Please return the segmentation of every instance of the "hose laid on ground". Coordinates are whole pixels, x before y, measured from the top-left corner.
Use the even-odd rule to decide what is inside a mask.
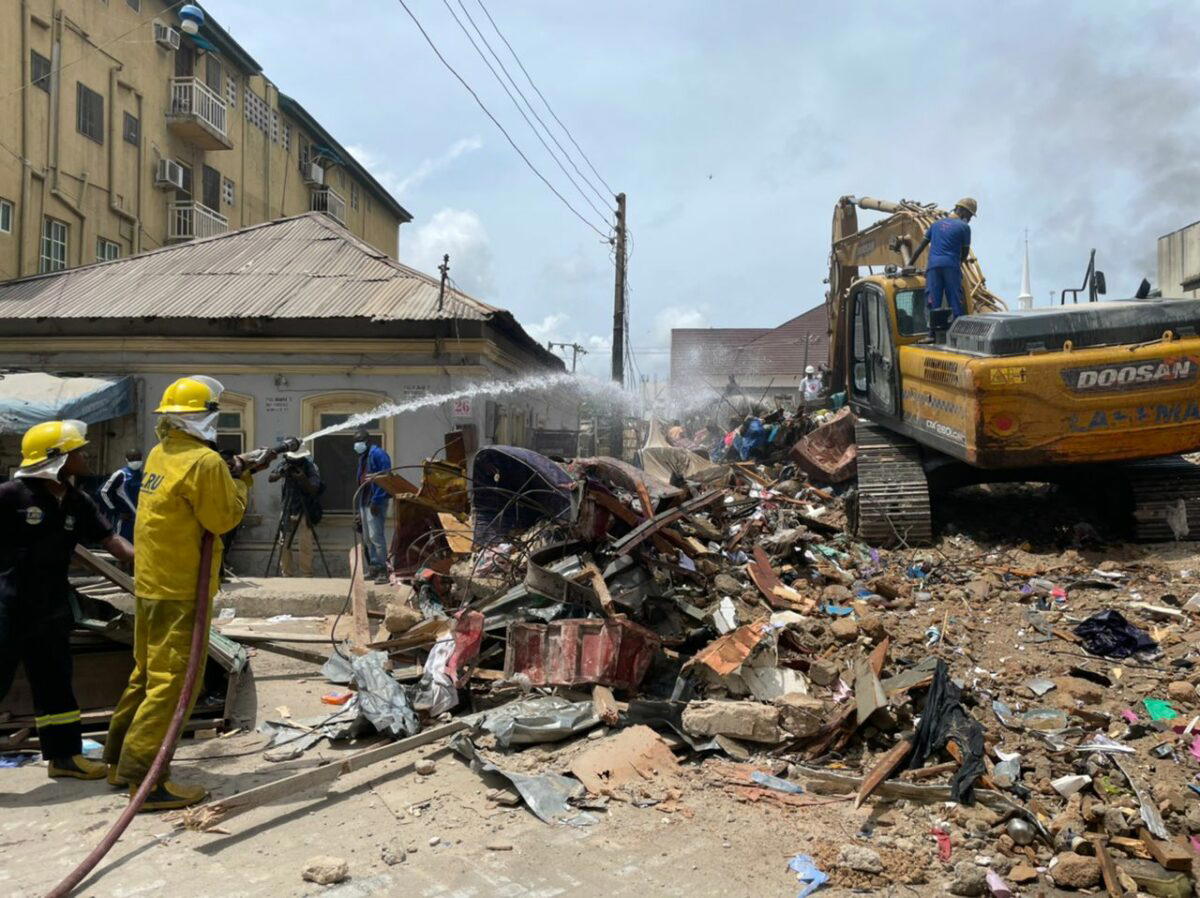
[[[205,531],[201,545],[199,574],[197,584],[195,617],[193,625],[188,665],[181,694],[166,735],[148,773],[128,805],[101,841],[81,863],[51,891],[47,894],[47,898],[65,898],[90,873],[118,840],[138,812],[170,761],[183,726],[202,664],[205,660],[204,648],[210,599],[209,592],[215,536]]]

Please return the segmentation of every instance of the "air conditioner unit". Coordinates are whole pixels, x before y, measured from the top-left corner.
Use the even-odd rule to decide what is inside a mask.
[[[324,170],[319,164],[314,162],[309,164],[303,172],[304,181],[309,184],[320,185],[324,185]]]
[[[155,42],[165,49],[172,50],[178,50],[180,47],[180,32],[174,28],[156,20],[153,24],[154,36]]]
[[[156,186],[166,189],[184,189],[184,170],[180,164],[170,159],[162,158],[158,163],[155,180]]]

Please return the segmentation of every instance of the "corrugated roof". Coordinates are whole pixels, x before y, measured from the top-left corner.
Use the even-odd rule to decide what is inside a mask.
[[[93,318],[263,318],[276,319],[361,318],[373,321],[488,320],[508,313],[447,286],[443,308],[438,310],[439,280],[390,259],[323,214],[312,212],[104,263],[0,283],[0,319]]]
[[[728,376],[778,376],[802,374],[806,364],[819,365],[828,361],[828,325],[826,309],[822,304],[772,329],[746,328],[672,329],[671,358],[671,381],[678,385],[701,379],[714,385],[726,383]]]
[[[744,373],[760,375],[787,375],[802,374],[806,365],[818,366],[828,362],[829,351],[828,316],[826,306],[822,304],[788,321],[764,335],[746,343],[740,350],[736,363]]]

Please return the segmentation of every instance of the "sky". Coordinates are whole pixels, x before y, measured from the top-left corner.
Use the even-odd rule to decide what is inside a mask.
[[[1153,2],[869,2],[657,1],[482,0],[553,110],[600,175],[595,175],[538,99],[475,0],[405,0],[435,44],[548,181],[605,236],[611,231],[613,202],[607,186],[628,196],[631,338],[639,376],[667,378],[671,327],[773,327],[823,302],[833,205],[844,194],[951,204],[962,195],[978,198],[973,241],[991,289],[1017,305],[1024,234],[1028,233],[1034,303],[1049,305],[1052,291],[1080,286],[1092,247],[1114,297],[1132,295],[1143,276],[1156,284],[1156,238],[1200,218],[1198,21],[1192,4]],[[609,371],[613,296],[612,248],[538,179],[458,80],[443,66],[398,0],[211,0],[205,6],[261,64],[270,79],[305,105],[414,215],[400,231],[400,260],[430,273],[448,252],[451,278],[467,293],[511,310],[535,338],[583,344],[581,370],[603,375]],[[570,157],[559,168],[452,17],[471,30],[465,7]]]

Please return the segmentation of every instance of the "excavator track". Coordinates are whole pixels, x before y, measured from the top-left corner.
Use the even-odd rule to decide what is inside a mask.
[[[1132,462],[1123,466],[1132,497],[1135,538],[1140,541],[1200,540],[1200,465],[1179,456],[1167,456],[1160,458]]]
[[[881,426],[860,419],[856,425],[858,486],[855,506],[851,515],[853,529],[858,536],[872,545],[883,546],[906,545],[910,546],[927,545],[932,542],[932,525],[928,482],[916,443]]]

